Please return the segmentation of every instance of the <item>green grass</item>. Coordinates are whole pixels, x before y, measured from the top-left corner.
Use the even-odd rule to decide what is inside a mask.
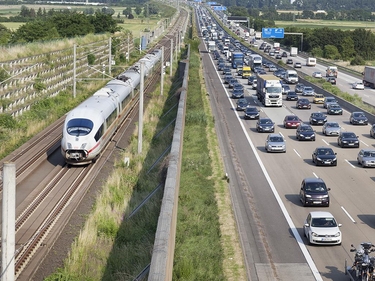
[[[278,27],[288,27],[311,28],[320,28],[325,27],[337,29],[348,30],[353,30],[357,28],[363,28],[375,31],[375,23],[373,22],[355,21],[343,21],[321,20],[303,20],[301,19],[293,22],[291,21],[275,21],[275,25]]]

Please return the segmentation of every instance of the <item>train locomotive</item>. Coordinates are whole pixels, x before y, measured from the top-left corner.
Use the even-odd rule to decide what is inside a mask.
[[[96,92],[89,98],[68,113],[64,123],[61,144],[61,152],[67,164],[72,165],[82,165],[89,164],[97,160],[105,146],[111,139],[118,127],[126,117],[131,108],[133,103],[137,98],[136,92],[139,87],[141,78],[140,69],[141,61],[144,61],[144,76],[148,76],[152,69],[161,60],[161,49],[156,49],[145,56],[127,70],[119,75],[114,79],[110,81],[102,88]]]

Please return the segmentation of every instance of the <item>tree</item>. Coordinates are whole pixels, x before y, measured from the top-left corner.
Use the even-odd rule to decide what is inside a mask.
[[[142,7],[140,6],[136,6],[135,9],[135,13],[139,16],[140,15],[142,11]]]
[[[351,59],[355,55],[354,42],[352,38],[348,36],[343,39],[340,47],[341,55],[343,60],[347,60]]]
[[[90,17],[80,13],[74,12],[60,12],[55,14],[47,20],[51,23],[50,24],[55,26],[58,32],[63,38],[67,38],[77,36],[82,36],[90,33],[94,33],[95,29],[94,25],[90,21]]]
[[[301,17],[305,19],[314,19],[315,16],[313,11],[309,10],[304,10],[302,13]]]
[[[29,22],[19,27],[13,35],[10,41],[12,43],[21,43],[39,41],[51,40],[61,38],[55,26],[51,22],[47,21],[36,20],[36,21]]]
[[[324,48],[323,52],[324,58],[331,59],[340,59],[340,54],[336,46],[332,45],[325,45]]]

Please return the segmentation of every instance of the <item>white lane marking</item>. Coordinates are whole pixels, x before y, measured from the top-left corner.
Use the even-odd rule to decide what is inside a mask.
[[[301,158],[302,158],[299,153],[298,153],[296,149],[293,149],[296,154]]]
[[[361,140],[360,141],[360,142],[368,147],[369,145]]]
[[[314,171],[313,174],[316,178],[320,178],[319,177]]]
[[[279,132],[279,133],[285,140],[285,136],[281,133],[283,132]]]
[[[321,140],[325,143],[325,144],[329,146],[330,144],[324,139]]]
[[[350,215],[342,205],[341,208],[353,223],[357,223],[356,222]]]
[[[244,124],[241,119],[237,111],[234,111],[237,118],[241,127],[252,150],[258,162],[273,193],[288,224],[288,225],[296,239],[297,243],[306,259],[306,261],[310,268],[313,274],[316,281],[323,281],[323,280],[305,244],[293,222],[280,196],[277,191],[275,186],[272,181],[261,159],[255,146],[252,142]],[[226,92],[227,98],[234,109],[233,101],[229,96],[227,90]],[[219,73],[216,71],[217,76],[221,79]],[[214,64],[212,57],[210,55],[211,62]]]
[[[346,158],[345,161],[353,168],[357,168],[352,164],[351,164]]]

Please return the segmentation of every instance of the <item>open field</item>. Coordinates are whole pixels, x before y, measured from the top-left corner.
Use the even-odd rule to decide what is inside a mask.
[[[119,24],[119,26],[123,28],[132,32],[134,37],[138,37],[141,31],[151,28],[152,29],[157,25],[158,21],[163,20],[160,18],[152,18],[148,19],[143,17],[137,17],[135,13],[135,19],[128,19],[121,13],[127,7],[112,7],[115,11],[114,17],[118,18],[118,14],[120,15],[120,19],[124,20],[124,24]],[[35,5],[27,4],[26,7],[31,9],[32,7],[36,12],[40,8],[47,11],[53,9],[58,10],[71,8],[69,9],[79,11],[81,12],[87,9],[93,8],[94,10],[103,8],[99,6],[92,6],[76,5],[72,6],[64,5]],[[21,5],[0,5],[0,17],[6,17],[15,16],[19,14],[21,10]],[[5,27],[14,31],[25,23],[13,22],[0,22],[0,24],[4,25]]]
[[[289,27],[294,26],[302,28],[318,28],[325,27],[337,29],[348,30],[353,30],[357,28],[364,28],[375,32],[375,22],[349,21],[341,21],[325,20],[303,19],[299,19],[293,22],[291,21],[275,21],[276,27]]]

